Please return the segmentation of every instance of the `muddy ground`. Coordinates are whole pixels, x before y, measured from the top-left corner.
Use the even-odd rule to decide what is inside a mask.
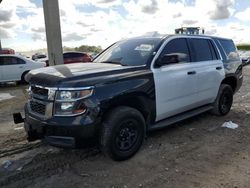
[[[23,111],[23,105],[27,97],[27,86],[17,86],[9,84],[0,86],[0,187],[99,187],[161,187],[179,188],[188,187],[231,187],[233,188],[250,187],[250,67],[244,67],[244,80],[243,85],[239,92],[234,96],[234,103],[231,111],[226,117],[218,117],[205,113],[167,128],[156,132],[150,133],[142,148],[132,159],[122,162],[115,162],[106,157],[94,146],[90,146],[79,150],[61,149],[46,145],[46,143],[39,142],[27,143],[22,125],[14,125],[11,114],[14,112]],[[226,121],[232,121],[240,126],[236,129],[221,128],[221,125]]]

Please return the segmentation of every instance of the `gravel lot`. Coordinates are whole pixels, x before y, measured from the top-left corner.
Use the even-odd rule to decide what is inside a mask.
[[[234,103],[231,111],[226,117],[218,117],[205,113],[162,130],[150,133],[142,148],[132,159],[122,162],[115,162],[106,157],[94,146],[89,146],[78,150],[62,149],[53,147],[39,141],[31,143],[26,142],[25,134],[22,125],[14,125],[12,118],[12,113],[15,112],[23,111],[23,106],[27,98],[27,86],[16,86],[12,84],[4,85],[0,85],[0,187],[84,187],[119,187],[123,188],[136,187],[168,187],[172,188],[179,187],[231,187],[233,188],[250,187],[250,84],[250,67],[244,67],[244,80],[243,85],[239,92],[234,96]],[[221,128],[221,125],[226,121],[232,121],[240,126],[236,129]]]

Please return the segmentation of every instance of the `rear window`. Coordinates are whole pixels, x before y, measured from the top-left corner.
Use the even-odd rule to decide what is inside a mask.
[[[219,41],[223,48],[228,60],[239,60],[240,58],[238,52],[237,54],[237,50],[232,40],[220,39],[219,40]]]
[[[192,40],[191,38],[191,43],[192,51],[196,53],[193,53],[194,62],[205,61],[207,61],[217,59],[217,55],[214,50],[214,46],[211,44],[210,40],[206,39],[198,39],[193,38]]]
[[[70,53],[72,52],[63,54],[63,57],[66,58],[77,58],[82,57],[85,55],[81,53]]]

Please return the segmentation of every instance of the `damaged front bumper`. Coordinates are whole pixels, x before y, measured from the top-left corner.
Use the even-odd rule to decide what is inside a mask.
[[[37,117],[36,118],[34,114],[30,114],[26,104],[25,109],[25,118],[22,118],[20,113],[13,114],[14,122],[16,123],[20,123],[24,122],[24,128],[27,134],[28,141],[32,141],[40,139],[44,139],[51,145],[62,147],[76,147],[77,143],[82,141],[84,139],[88,139],[94,137],[97,132],[96,129],[99,123],[96,123],[99,121],[94,121],[91,117],[87,115],[83,116],[67,117],[51,117],[50,119],[42,120]]]

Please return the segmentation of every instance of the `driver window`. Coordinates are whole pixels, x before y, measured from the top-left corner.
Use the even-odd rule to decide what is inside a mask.
[[[172,62],[179,62],[177,63],[186,62],[190,62],[190,57],[188,48],[186,39],[184,38],[180,38],[178,39],[174,39],[167,43],[165,47],[161,53],[160,57],[159,57],[160,59],[164,57],[168,56],[172,58],[177,58]]]

